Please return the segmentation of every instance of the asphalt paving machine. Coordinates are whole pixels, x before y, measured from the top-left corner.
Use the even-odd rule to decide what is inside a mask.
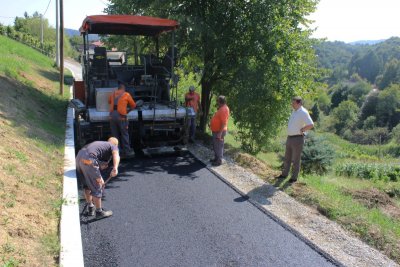
[[[126,15],[97,15],[85,17],[80,30],[83,39],[83,49],[81,58],[83,81],[74,81],[73,92],[73,98],[70,103],[74,110],[74,121],[75,143],[78,149],[87,143],[97,140],[106,140],[111,134],[109,123],[109,110],[108,97],[118,88],[118,82],[122,82],[126,85],[126,89],[139,105],[128,113],[129,133],[132,147],[136,152],[148,148],[171,146],[179,148],[186,145],[188,138],[188,127],[189,119],[195,115],[193,109],[184,107],[178,103],[177,88],[178,80],[174,70],[177,66],[178,52],[175,43],[175,31],[179,26],[178,21],[153,17]],[[102,36],[119,35],[128,35],[141,36],[154,40],[155,54],[148,54],[136,55],[132,63],[128,59],[127,52],[114,49],[107,50],[104,46],[91,47],[89,40],[89,34],[98,34]],[[165,34],[171,35],[170,46],[163,56],[159,56],[159,37]]]

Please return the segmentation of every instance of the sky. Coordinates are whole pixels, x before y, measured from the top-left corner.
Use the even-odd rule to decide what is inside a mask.
[[[395,36],[400,37],[400,0],[320,0],[315,13],[311,14],[309,18],[315,21],[311,27],[316,29],[313,35],[316,38],[325,38],[329,41],[339,41],[350,42],[364,40],[378,40],[385,39]],[[55,26],[55,0],[12,0],[10,2],[6,0],[0,0],[0,23],[7,25],[12,25],[16,16],[22,17],[25,11],[30,15],[37,11],[45,15],[51,25]],[[78,30],[85,16],[90,15],[102,14],[108,2],[107,0],[64,0],[64,27]],[[45,12],[50,1],[50,5],[46,13]]]

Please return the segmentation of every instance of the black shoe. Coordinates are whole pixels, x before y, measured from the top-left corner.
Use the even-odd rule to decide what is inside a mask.
[[[87,216],[94,216],[95,214],[95,207],[94,206],[92,207],[88,206]]]
[[[215,161],[214,161],[210,164],[213,166],[218,166],[222,165],[222,162],[217,160]]]
[[[190,143],[194,143],[194,140],[193,139],[189,139],[188,142]]]
[[[297,182],[297,177],[296,179],[292,178],[290,178],[289,181],[290,183],[294,183]]]
[[[281,174],[282,175],[280,175],[275,178],[280,179],[284,179],[288,176],[285,176]]]
[[[109,217],[113,215],[113,213],[110,209],[109,211],[102,210],[100,211],[96,211],[96,215],[95,218],[97,219],[101,219]]]
[[[215,159],[210,159],[209,162],[212,163],[218,160],[214,158]]]

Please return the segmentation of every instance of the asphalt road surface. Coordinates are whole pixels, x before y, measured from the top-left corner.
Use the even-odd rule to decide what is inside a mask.
[[[118,176],[107,185],[103,205],[104,209],[110,209],[115,213],[112,217],[96,221],[81,215],[81,226],[85,266],[207,266],[319,266],[336,266],[292,233],[247,201],[213,174],[189,154],[178,157],[168,156],[122,161]]]

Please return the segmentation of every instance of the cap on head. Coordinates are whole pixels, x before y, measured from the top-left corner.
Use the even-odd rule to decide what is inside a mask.
[[[303,101],[301,97],[300,96],[296,96],[292,98],[292,101],[296,101],[296,103],[301,104]]]
[[[189,88],[190,91],[195,91],[195,88],[192,84]]]
[[[108,139],[108,143],[109,142],[114,145],[117,146],[118,146],[118,142],[119,143],[117,138],[113,137],[111,137]]]

